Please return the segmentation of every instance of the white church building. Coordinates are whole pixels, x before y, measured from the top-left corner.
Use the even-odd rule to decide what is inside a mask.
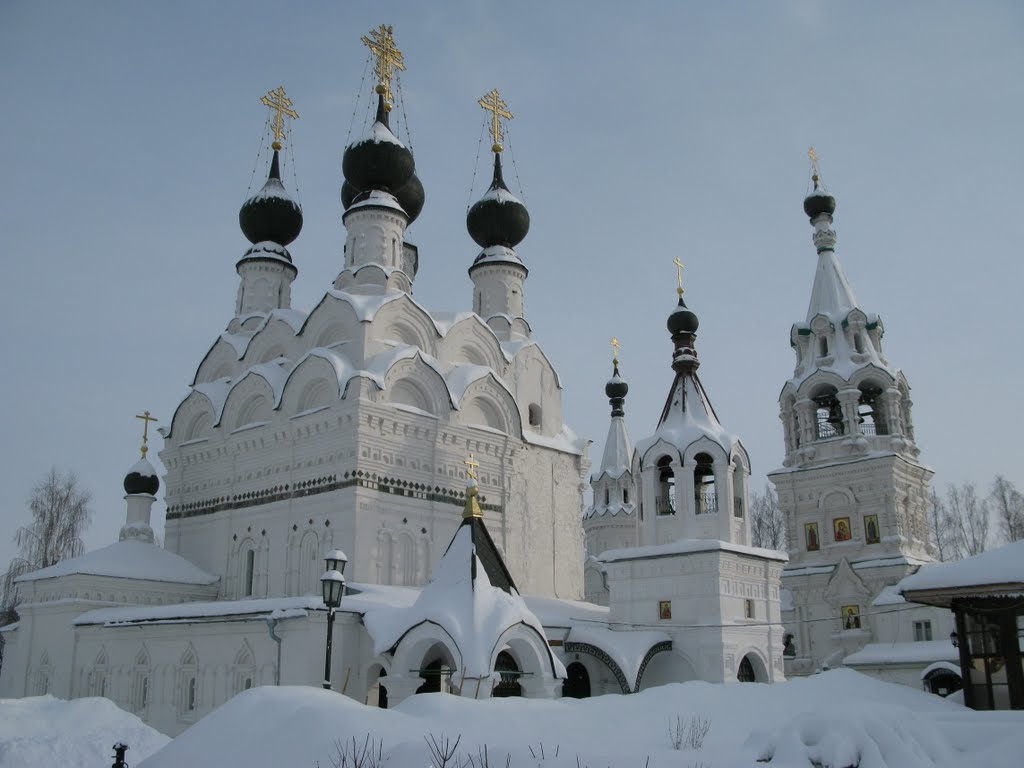
[[[281,182],[282,119],[292,105],[281,88],[264,98],[277,115],[268,182],[240,209],[239,224],[250,245],[235,265],[240,280],[231,318],[202,356],[187,395],[161,430],[167,516],[164,546],[155,544],[149,515],[161,482],[144,455],[125,477],[126,522],[115,544],[21,577],[19,622],[6,627],[0,698],[51,693],[61,698],[103,695],[172,736],[237,693],[258,684],[322,685],[328,616],[319,585],[326,551],[346,552],[348,588],[334,621],[330,687],[369,704],[389,706],[420,692],[440,691],[473,698],[513,695],[544,698],[633,692],[672,681],[775,681],[853,659],[887,638],[872,605],[901,599],[886,587],[931,558],[923,508],[930,471],[917,462],[906,381],[881,355],[881,320],[860,310],[834,256],[829,196],[811,196],[820,264],[808,319],[792,331],[799,364],[780,401],[787,445],[786,466],[772,474],[789,527],[788,553],[751,546],[748,454],[737,436],[724,429],[697,374],[697,318],[680,297],[667,322],[673,353],[671,387],[655,431],[632,446],[624,422],[625,385],[616,366],[606,389],[613,411],[601,464],[590,478],[594,502],[585,510],[589,444],[564,423],[559,375],[535,338],[526,313],[527,262],[516,251],[529,230],[529,213],[502,180],[501,116],[508,111],[496,90],[480,101],[493,114],[494,166],[491,188],[468,211],[467,228],[476,245],[464,311],[431,311],[412,298],[420,252],[404,235],[426,200],[412,154],[390,128],[391,70],[398,55],[389,27],[372,31],[378,78],[376,117],[368,134],[347,147],[343,161],[344,252],[338,273],[310,312],[291,308],[290,288],[299,271],[287,247],[301,234],[302,213]],[[942,638],[940,612],[930,610],[933,636]],[[857,627],[835,623],[852,605]]]

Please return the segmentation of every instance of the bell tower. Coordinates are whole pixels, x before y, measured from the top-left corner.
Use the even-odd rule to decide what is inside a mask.
[[[837,237],[832,225],[837,200],[823,186],[812,149],[812,190],[804,202],[818,259],[806,318],[791,327],[790,343],[795,355],[795,369],[778,398],[785,444],[785,466],[769,474],[786,520],[789,561],[781,583],[792,592],[793,610],[782,616],[794,638],[796,655],[810,668],[789,670],[796,675],[839,662],[844,654],[863,646],[871,636],[869,605],[885,585],[892,584],[933,558],[926,513],[932,470],[919,462],[913,427],[909,384],[904,374],[887,359],[882,346],[884,327],[881,316],[865,310],[858,300],[836,254]]]

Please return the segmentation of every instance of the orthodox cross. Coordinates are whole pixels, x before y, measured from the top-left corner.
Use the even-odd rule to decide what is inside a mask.
[[[135,418],[143,420],[144,426],[143,442],[141,448],[141,455],[144,460],[148,451],[148,423],[157,421],[157,418],[151,416],[149,411],[147,410],[141,415],[136,415]]]
[[[618,352],[621,346],[619,340],[615,337],[613,337],[610,342],[613,349],[613,364],[617,365],[619,361],[618,360]]]
[[[819,176],[818,161],[818,156],[813,146],[808,149],[807,154],[811,161],[812,173],[812,179],[816,187],[817,187],[820,176]]]
[[[377,93],[382,93],[386,102],[390,103],[392,99],[391,85],[395,69],[405,71],[404,55],[395,45],[392,26],[381,24],[379,28],[371,30],[368,36],[363,36],[360,41],[369,48],[372,55],[376,57],[375,72],[378,80]]]
[[[296,119],[300,116],[293,108],[293,101],[286,96],[283,86],[279,86],[278,89],[269,91],[266,95],[261,98],[261,102],[272,109],[275,113],[273,124],[273,130],[275,139],[272,145],[273,150],[279,150],[283,147],[281,143],[286,134],[285,125],[285,116]]]
[[[470,453],[469,458],[463,462],[468,467],[467,472],[467,476],[475,480],[477,479],[476,468],[480,466],[479,462],[475,461],[472,453]]]
[[[491,112],[491,134],[493,142],[492,151],[501,153],[503,136],[501,121],[502,117],[507,120],[513,119],[513,115],[508,109],[508,105],[501,97],[497,89],[493,89],[482,98],[478,100],[478,104],[484,109]]]
[[[683,279],[682,277],[684,266],[677,256],[673,262],[675,264],[677,273],[677,293],[681,298],[684,292],[683,285]]]

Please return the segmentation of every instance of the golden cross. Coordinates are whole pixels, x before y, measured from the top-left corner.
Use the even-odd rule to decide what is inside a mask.
[[[293,101],[286,96],[283,86],[279,86],[278,89],[269,91],[266,95],[261,98],[261,102],[276,112],[274,117],[273,128],[275,139],[272,146],[274,150],[281,150],[281,143],[286,134],[285,125],[285,116],[296,119],[300,116],[293,108]]]
[[[404,71],[406,68],[402,52],[395,45],[392,26],[382,24],[376,29],[372,29],[369,33],[369,37],[364,35],[361,40],[376,58],[375,71],[378,81],[378,92],[383,94],[385,101],[390,103],[392,98],[391,85],[395,69]]]
[[[819,179],[818,160],[818,156],[813,146],[808,149],[807,155],[810,159],[812,167],[812,178],[816,186]]]
[[[501,118],[509,120],[514,118],[508,109],[508,105],[501,97],[497,89],[493,89],[482,98],[478,100],[478,104],[484,109],[492,113],[490,129],[493,141],[492,151],[501,153],[503,136]]]
[[[610,342],[613,349],[613,363],[617,365],[618,363],[618,352],[621,346],[619,340],[615,337],[613,337]]]
[[[684,294],[682,273],[684,266],[677,256],[673,262],[677,269],[677,284],[678,282],[677,292],[680,297]]]
[[[467,476],[473,479],[477,479],[477,475],[475,469],[480,466],[479,462],[475,461],[472,453],[470,453],[469,458],[463,462],[469,468],[467,471]]]
[[[149,411],[147,410],[141,415],[136,415],[135,418],[143,420],[144,424],[143,442],[141,448],[141,454],[143,459],[145,459],[148,449],[148,423],[157,421],[158,419],[151,416]]]

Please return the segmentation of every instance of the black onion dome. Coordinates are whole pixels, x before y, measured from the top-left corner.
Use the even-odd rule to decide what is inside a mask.
[[[270,241],[286,246],[295,240],[301,231],[303,220],[301,209],[288,194],[281,182],[279,168],[279,153],[275,149],[268,180],[260,191],[244,203],[239,212],[239,224],[245,237],[253,244],[266,241]]]
[[[677,306],[669,316],[666,324],[669,331],[672,336],[683,333],[687,333],[691,334],[696,333],[699,325],[699,321],[697,315],[688,308],[683,300],[681,295]]]
[[[159,480],[155,470],[149,462],[143,458],[132,467],[124,479],[123,486],[126,494],[144,494],[155,496],[159,488]]]
[[[467,215],[467,228],[474,241],[483,248],[500,245],[509,248],[513,248],[526,237],[529,230],[530,216],[524,204],[512,195],[503,181],[500,154],[495,153],[494,172],[492,183],[487,193],[471,207]]]
[[[836,199],[823,190],[819,188],[817,180],[815,186],[811,194],[806,197],[803,204],[804,211],[812,221],[818,216],[825,213],[833,215],[836,207]]]
[[[344,210],[348,210],[354,202],[356,197],[362,192],[355,187],[346,179],[343,183],[341,191],[341,199]]]
[[[343,158],[343,171],[346,181],[358,191],[374,190],[392,193],[406,185],[414,174],[415,167],[412,153],[393,135],[388,123],[388,114],[384,107],[383,95],[379,95],[376,119],[371,129],[370,135],[350,145],[345,151]]]
[[[393,193],[401,206],[408,216],[411,224],[420,214],[425,202],[425,192],[422,183],[414,171],[407,183]]]
[[[606,384],[605,390],[606,396],[610,399],[624,399],[628,393],[628,385],[620,376],[619,371],[616,364],[612,378]]]

